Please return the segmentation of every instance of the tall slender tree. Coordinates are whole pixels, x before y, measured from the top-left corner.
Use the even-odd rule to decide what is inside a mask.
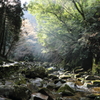
[[[18,42],[19,32],[20,34],[21,21],[22,11],[21,4],[20,0],[0,0],[0,23],[1,21],[0,30],[0,55],[3,56],[7,57],[7,56],[9,53],[12,47],[17,40]]]

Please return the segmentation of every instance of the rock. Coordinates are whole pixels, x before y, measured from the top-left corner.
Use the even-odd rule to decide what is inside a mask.
[[[93,84],[93,86],[98,87],[100,87],[100,81],[94,81]]]
[[[89,100],[94,100],[96,96],[97,95],[91,94],[87,94],[86,98],[87,97],[91,99]]]
[[[94,87],[93,84],[87,84],[87,88],[91,88]]]
[[[51,67],[47,68],[48,73],[52,73],[57,70],[56,69],[55,67],[54,67]]]
[[[60,86],[61,87],[62,84],[60,80],[59,82],[56,83],[56,88],[57,90]]]
[[[78,68],[74,70],[74,73],[77,74],[84,71],[83,68]]]
[[[73,90],[69,85],[68,85],[66,83],[64,84],[58,89],[58,93],[61,93],[59,92],[64,93],[70,92],[69,93],[73,95],[75,94],[74,88]],[[66,93],[66,95],[67,95],[67,94]],[[68,93],[68,95],[69,95],[69,94]]]
[[[68,79],[72,77],[69,75],[62,75],[61,74],[60,79]]]
[[[48,96],[48,100],[53,100],[52,93],[46,88],[41,88],[38,92],[44,95]]]
[[[93,91],[95,92],[92,94],[96,95],[100,95],[100,87],[93,87],[92,90]]]
[[[28,78],[37,78],[35,77],[43,78],[48,76],[48,73],[47,73],[45,68],[43,67],[37,67],[35,68],[32,70],[33,69],[29,69],[25,72],[25,76]]]
[[[11,74],[14,74],[16,70],[17,71],[19,68],[19,66],[17,65],[11,66],[7,65],[9,66],[4,66],[0,67],[0,78],[7,78],[11,76]]]
[[[74,99],[70,97],[68,98],[64,97],[61,99],[57,99],[60,100],[77,100],[79,99]]]
[[[3,65],[3,61],[0,60],[0,65]]]
[[[55,79],[54,82],[55,84],[59,82],[63,83],[61,84],[66,83],[66,81],[62,79]]]
[[[52,83],[54,82],[50,82],[48,83],[47,84],[47,88],[51,90],[55,89],[56,88],[56,84]]]
[[[100,80],[100,77],[91,75],[90,75],[85,79],[88,80]]]
[[[80,72],[77,74],[76,75],[77,78],[82,77],[83,74],[84,76],[84,72]]]
[[[0,97],[0,100],[11,100],[11,99]]]
[[[5,80],[3,83],[2,81],[4,80],[0,80],[0,85],[3,85],[4,82],[5,85]]]
[[[80,97],[80,100],[91,100],[89,98],[85,97]]]
[[[8,86],[2,85],[0,85],[0,95],[5,97],[9,98],[10,94],[11,96],[14,91],[14,87],[11,85],[6,85]]]
[[[16,85],[20,85],[28,83],[27,82],[27,81],[26,77],[19,73],[17,75],[17,72],[14,76],[15,80],[14,78],[14,82]]]
[[[100,96],[96,96],[94,100],[100,100]]]
[[[31,99],[31,91],[25,86],[21,86],[15,85],[17,86],[14,86],[13,94],[12,92],[9,96],[10,99],[17,100],[29,100],[30,97]]]
[[[67,84],[69,87],[74,88],[75,88],[75,82],[72,81],[72,82],[69,81],[64,84]]]
[[[41,78],[37,78],[35,79],[31,79],[29,80],[31,84],[32,83],[34,85],[39,86],[37,87],[42,87],[43,85],[43,80]]]
[[[71,92],[67,90],[63,91],[61,93],[62,96],[74,96],[74,93]]]
[[[48,100],[48,96],[44,95],[40,93],[33,93],[31,96],[31,100]]]
[[[11,80],[6,80],[5,83],[5,85],[14,85],[14,82]]]
[[[56,75],[50,74],[49,73],[48,78],[49,78],[53,80],[55,79],[59,79]]]
[[[28,78],[36,78],[38,75],[39,74],[34,71],[28,70],[25,72],[25,76]]]
[[[29,83],[28,82],[27,87],[32,93],[34,92],[38,92],[39,88],[40,87],[36,87],[38,86],[31,84],[33,83]]]

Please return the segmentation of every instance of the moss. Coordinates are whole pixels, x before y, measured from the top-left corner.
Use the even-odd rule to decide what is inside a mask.
[[[65,96],[74,96],[74,93],[71,92],[67,90],[66,90],[62,92],[62,95]]]
[[[58,92],[63,92],[67,90],[73,93],[75,93],[75,92],[71,87],[66,84],[63,85],[65,86],[61,86],[58,90]]]

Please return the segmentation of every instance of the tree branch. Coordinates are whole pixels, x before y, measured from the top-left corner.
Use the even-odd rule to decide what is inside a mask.
[[[85,19],[85,17],[83,9],[80,3],[78,2],[79,7],[80,5],[81,11],[79,8],[74,0],[72,1],[77,10],[81,15],[84,21]]]

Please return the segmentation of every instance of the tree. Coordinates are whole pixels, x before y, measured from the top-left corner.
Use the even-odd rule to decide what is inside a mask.
[[[19,35],[20,37],[19,41],[18,41],[14,47],[14,48],[11,52],[11,58],[15,59],[14,60],[20,61],[29,60],[27,61],[41,60],[40,58],[42,54],[41,55],[41,50],[42,46],[38,43],[37,35],[35,31],[34,30],[33,26],[32,25],[28,19],[23,19],[22,22],[21,30],[21,34]]]
[[[100,11],[99,3],[100,5],[100,0],[85,0],[85,3],[84,0],[44,0],[45,1],[39,0],[33,0],[35,1],[31,1],[29,5],[29,10],[32,14],[36,16],[38,25],[39,25],[38,30],[38,34],[40,41],[44,46],[48,48],[48,51],[54,51],[56,50],[61,56],[61,58],[65,59],[65,62],[70,64],[73,65],[81,64],[84,68],[85,70],[85,66],[87,67],[86,71],[87,70],[90,68],[92,68],[93,59],[95,54],[91,51],[93,51],[90,46],[88,42],[89,42],[89,37],[93,34],[97,32],[100,32],[99,28],[100,22],[99,20],[100,16],[99,9]],[[89,63],[89,65],[83,65],[84,62],[85,64],[87,60]]]
[[[16,0],[11,1],[7,0],[0,0],[0,18],[1,16],[0,21],[1,22],[0,29],[0,55],[6,57],[7,57],[7,56],[14,45],[16,41],[18,41],[20,31],[21,23],[22,10],[21,5],[19,0],[14,1]]]

